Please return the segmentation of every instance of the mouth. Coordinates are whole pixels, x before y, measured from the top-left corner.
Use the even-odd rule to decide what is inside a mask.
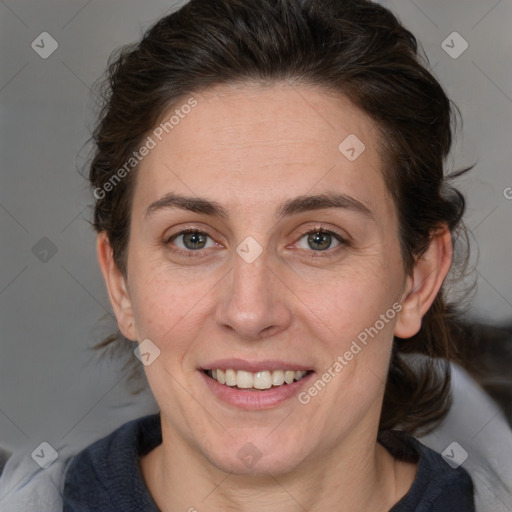
[[[286,369],[268,370],[253,372],[231,368],[226,369],[202,369],[203,373],[211,379],[220,384],[237,390],[259,392],[283,387],[298,382],[313,372],[313,370],[303,370],[299,371]]]

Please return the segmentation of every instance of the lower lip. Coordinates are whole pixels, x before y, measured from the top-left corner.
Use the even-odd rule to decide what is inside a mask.
[[[312,377],[314,372],[309,373],[299,381],[295,381],[290,384],[285,384],[265,390],[242,390],[222,384],[210,377],[204,372],[199,370],[206,384],[212,393],[220,400],[226,403],[243,409],[252,410],[266,409],[271,408],[297,395]]]

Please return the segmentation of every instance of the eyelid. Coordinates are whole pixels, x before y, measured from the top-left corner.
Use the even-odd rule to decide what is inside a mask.
[[[182,235],[189,234],[203,234],[210,238],[212,238],[206,231],[202,231],[198,229],[194,228],[186,228],[170,235],[165,237],[168,243],[169,242],[170,242],[178,237]]]
[[[299,250],[305,251],[312,254],[315,254],[315,257],[320,257],[323,255],[327,256],[331,255],[338,250],[343,247],[350,246],[349,237],[343,235],[336,230],[320,225],[309,227],[304,229],[300,231],[300,236],[297,241],[292,244],[295,245],[305,236],[310,234],[319,233],[323,233],[328,234],[334,237],[340,244],[335,247],[324,250],[317,251],[299,248]]]
[[[188,227],[184,227],[178,231],[168,236],[164,236],[163,241],[164,247],[169,248],[175,255],[182,256],[186,258],[199,258],[208,256],[214,247],[208,247],[196,250],[186,249],[182,249],[174,245],[172,242],[180,236],[191,233],[196,233],[203,234],[217,245],[221,245],[210,235],[206,229],[201,229],[196,226],[192,226]]]
[[[165,234],[169,231],[173,231],[176,227],[168,229],[164,232],[162,239],[164,243],[168,243],[173,239],[183,234],[192,233],[198,233],[206,235],[217,243],[217,239],[222,237],[217,236],[217,231],[210,226],[195,223],[191,223],[188,225],[180,225],[178,230],[169,235]],[[211,234],[212,232],[216,235]]]
[[[292,244],[294,246],[306,235],[317,233],[324,233],[333,236],[339,243],[336,247],[318,251],[311,249],[306,249],[298,248],[299,250],[316,255],[313,257],[326,257],[331,255],[341,248],[351,245],[348,238],[337,231],[337,230],[320,225],[310,226],[299,231],[300,235]],[[185,227],[169,236],[164,236],[164,245],[169,246],[177,238],[185,234],[194,233],[202,234],[214,242],[217,246],[222,245],[217,242],[214,237],[210,235],[207,229],[202,229],[196,226]],[[208,247],[196,250],[188,249],[184,249],[174,246],[171,250],[175,253],[187,257],[199,257],[204,256],[206,251],[214,247]]]
[[[194,229],[186,229],[188,230],[183,230],[177,233],[172,235],[167,241],[171,242],[182,236],[189,234],[196,234],[205,235],[206,238],[211,240],[211,241],[215,242],[214,240],[208,233]],[[201,250],[203,249],[198,249],[192,252],[198,252],[196,251]],[[182,250],[184,249],[179,248]]]

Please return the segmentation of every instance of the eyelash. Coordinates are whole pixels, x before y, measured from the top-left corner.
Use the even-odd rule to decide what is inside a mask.
[[[174,234],[167,238],[164,245],[168,247],[175,239],[182,235],[189,234],[203,234],[213,240],[213,238],[205,232],[197,229],[189,228],[190,229],[185,229]],[[177,248],[172,248],[171,251],[180,256],[191,258],[201,257],[201,252],[204,252],[204,249],[192,250],[185,250]]]
[[[323,251],[319,251],[300,249],[299,250],[309,253],[308,257],[313,258],[331,257],[342,248],[350,245],[346,239],[336,232],[325,228],[321,226],[319,226],[312,229],[308,229],[301,232],[299,237],[296,243],[301,240],[306,235],[319,233],[331,235],[340,244],[334,248],[327,249]],[[192,228],[188,229],[185,229],[174,234],[169,237],[164,241],[164,245],[168,247],[177,238],[182,235],[189,234],[200,234],[205,235],[212,240],[213,239],[207,232]],[[178,255],[190,258],[202,257],[201,253],[206,249],[190,250],[184,250],[177,248],[172,248],[171,250]]]
[[[338,233],[332,230],[330,230],[321,226],[316,226],[318,227],[308,229],[301,232],[299,237],[296,243],[309,234],[313,234],[320,233],[329,235],[334,239],[339,242],[338,246],[321,251],[315,251],[311,249],[298,249],[302,251],[306,251],[307,257],[312,258],[326,258],[335,256],[341,249],[350,245],[347,239],[342,236]]]

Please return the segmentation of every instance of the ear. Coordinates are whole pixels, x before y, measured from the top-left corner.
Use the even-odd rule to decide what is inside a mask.
[[[430,307],[441,287],[451,265],[453,254],[452,238],[448,227],[445,225],[432,235],[430,244],[426,252],[416,261],[411,275],[407,277],[405,289],[402,298],[402,309],[398,315],[394,333],[398,338],[409,338],[413,336],[420,330],[423,317]]]
[[[127,338],[133,341],[137,341],[132,305],[125,277],[119,269],[114,259],[111,245],[106,232],[101,232],[97,238],[97,255],[100,268],[106,284],[111,304],[113,308],[121,333]]]

